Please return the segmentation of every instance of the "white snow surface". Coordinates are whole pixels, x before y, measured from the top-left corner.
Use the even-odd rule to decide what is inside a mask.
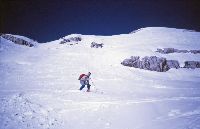
[[[157,48],[173,47],[177,49],[196,50],[200,50],[200,32],[196,32],[179,29],[159,27],[150,27],[140,29],[134,33],[109,36],[102,36],[74,34],[69,36],[80,36],[83,40],[74,45],[60,44],[61,39],[47,43],[38,45],[38,47],[32,48],[18,45],[2,38],[0,44],[0,129],[200,129],[200,69],[171,69],[166,72],[160,72],[150,71],[123,66],[121,63],[125,58],[130,58],[130,56],[155,56],[178,60],[183,66],[183,62],[189,60],[200,61],[200,54],[184,53],[161,54],[155,52]],[[86,73],[89,71],[92,73],[91,78],[91,92],[86,92],[86,87],[83,91],[79,91],[80,84],[77,79],[81,73]],[[91,42],[104,43],[104,47],[96,49],[90,47]]]

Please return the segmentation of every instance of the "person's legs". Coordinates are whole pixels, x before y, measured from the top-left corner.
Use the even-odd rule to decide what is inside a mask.
[[[80,84],[81,84],[80,90],[82,90],[85,86],[85,81],[81,80],[80,80]]]
[[[86,85],[82,85],[80,88],[81,91],[85,86]]]
[[[88,87],[87,91],[89,92],[90,90],[90,86],[92,85],[88,84],[87,85],[87,89]]]

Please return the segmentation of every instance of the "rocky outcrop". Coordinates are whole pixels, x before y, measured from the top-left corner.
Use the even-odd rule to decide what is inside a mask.
[[[200,54],[200,50],[190,50],[191,53],[196,54]]]
[[[173,68],[177,69],[180,68],[180,65],[178,61],[176,60],[167,60],[167,65],[170,69]]]
[[[181,50],[173,48],[166,48],[160,49],[158,48],[156,52],[158,52],[162,54],[176,53],[188,53],[199,54],[200,52],[200,50]]]
[[[82,40],[81,37],[71,37],[69,38],[62,38],[62,41],[59,43],[62,44],[73,42],[77,42],[76,43]]]
[[[104,44],[103,43],[99,43],[93,42],[91,44],[91,48],[102,48]]]
[[[181,50],[173,48],[164,48],[162,49],[157,49],[156,53],[157,52],[158,52],[162,54],[177,53],[189,53],[196,54],[200,54],[200,50]],[[190,68],[194,69],[196,68],[200,68],[200,61],[185,61],[184,63],[184,67],[182,68]],[[167,63],[168,67],[171,68],[180,68],[178,61],[173,60],[172,62],[172,60],[168,60]]]
[[[172,60],[166,60],[166,58],[159,57],[153,56],[148,57],[148,56],[145,57],[140,60],[140,57],[138,56],[133,56],[129,59],[125,59],[121,64],[125,66],[133,67],[147,70],[161,72],[165,72],[169,70],[171,68],[180,68],[179,63],[178,61]]]
[[[9,34],[2,34],[1,37],[10,41],[11,41],[16,44],[23,45],[30,47],[33,47],[34,45],[34,43],[32,42],[27,41],[23,39],[19,38]]]
[[[190,68],[195,69],[196,68],[200,68],[200,61],[185,61],[184,64],[184,68]]]

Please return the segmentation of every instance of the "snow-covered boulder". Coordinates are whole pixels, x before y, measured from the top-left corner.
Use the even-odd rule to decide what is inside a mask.
[[[26,37],[14,35],[8,34],[2,34],[1,37],[12,42],[16,44],[22,45],[30,47],[36,46],[36,44],[37,42],[31,39],[26,38]]]
[[[122,65],[131,67],[140,68],[140,57],[138,56],[131,56],[131,58],[130,59],[126,59],[121,63]]]
[[[190,68],[195,69],[196,68],[200,68],[200,61],[185,61],[184,69],[185,68]]]
[[[63,44],[71,42],[76,42],[76,43],[81,41],[83,39],[79,36],[74,36],[76,37],[63,37],[61,42],[60,40],[60,44]]]
[[[196,54],[200,53],[200,50],[181,50],[173,48],[166,48],[160,49],[158,48],[156,52],[158,52],[162,54],[176,53],[191,53]]]
[[[147,70],[161,72],[165,72],[169,70],[171,68],[176,68],[176,69],[180,68],[179,63],[178,61],[174,60],[168,60],[165,58],[153,56],[148,57],[148,56],[145,57],[140,60],[140,57],[138,56],[133,56],[129,59],[125,59],[121,64],[125,66],[133,67]]]
[[[162,54],[166,54],[173,53],[178,51],[178,49],[172,48],[164,48],[162,49],[157,49],[156,53],[157,52],[162,53]],[[187,52],[187,51],[186,50],[186,52]]]
[[[190,50],[191,53],[196,54],[200,54],[200,50]]]
[[[171,69],[172,68],[176,68],[176,69],[180,68],[180,65],[178,61],[176,60],[167,60],[167,66]]]
[[[152,71],[163,72],[168,71],[169,69],[168,65],[167,67],[167,62],[166,58],[162,58],[161,56],[161,58],[154,56],[149,56],[151,57],[145,56],[147,57],[142,58],[141,64],[142,64],[140,67],[140,68]]]
[[[93,42],[91,44],[91,48],[100,48],[98,47],[102,48],[104,44],[103,43],[99,43]]]

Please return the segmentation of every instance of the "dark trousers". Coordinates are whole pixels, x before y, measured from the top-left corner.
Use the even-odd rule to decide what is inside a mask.
[[[87,85],[88,90],[90,90],[90,86],[92,85],[88,84]],[[82,85],[80,88],[81,91],[85,86],[86,85]]]

